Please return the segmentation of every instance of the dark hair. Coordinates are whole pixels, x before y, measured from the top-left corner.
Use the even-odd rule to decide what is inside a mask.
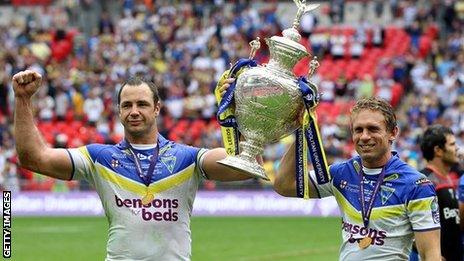
[[[58,29],[56,32],[55,36],[55,40],[58,41],[65,39],[66,39],[67,34],[65,30],[63,29]]]
[[[150,89],[153,95],[153,100],[155,105],[156,105],[160,98],[159,99],[158,89],[156,85],[151,81],[139,76],[133,76],[135,77],[131,77],[124,82],[119,90],[117,99],[118,101],[118,105],[120,104],[122,91],[125,86],[139,86],[143,84],[146,84]]]
[[[434,157],[434,150],[435,146],[444,149],[446,142],[446,135],[454,135],[452,130],[450,128],[440,125],[436,124],[431,126],[427,128],[422,137],[420,143],[420,147],[424,158],[428,161],[432,160]]]
[[[358,113],[362,110],[368,109],[374,111],[379,111],[384,115],[387,130],[392,132],[397,125],[397,120],[392,106],[386,100],[376,97],[371,97],[367,98],[363,98],[357,101],[351,110],[351,115]]]

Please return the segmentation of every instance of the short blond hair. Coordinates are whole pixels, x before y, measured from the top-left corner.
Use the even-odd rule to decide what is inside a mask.
[[[350,118],[353,119],[353,116],[363,110],[367,110],[378,111],[383,114],[387,130],[392,132],[397,125],[397,119],[393,108],[390,103],[385,100],[381,98],[375,97],[370,97],[368,98],[363,98],[357,101],[351,110],[351,114]]]

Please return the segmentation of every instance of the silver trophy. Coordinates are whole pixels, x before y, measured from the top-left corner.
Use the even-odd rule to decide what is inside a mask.
[[[239,130],[246,140],[239,143],[240,149],[240,154],[235,156],[229,156],[222,160],[218,161],[218,163],[240,170],[252,176],[269,180],[262,166],[258,164],[256,157],[263,153],[264,145],[275,142],[292,133],[302,125],[301,120],[304,110],[304,103],[297,83],[297,79],[293,72],[293,68],[298,61],[309,55],[305,47],[299,43],[301,37],[297,30],[302,15],[306,12],[316,9],[320,4],[307,4],[302,0],[294,0],[298,8],[296,17],[291,28],[285,29],[282,33],[283,37],[275,36],[265,39],[270,51],[270,60],[267,64],[247,69],[238,76],[235,91],[235,114]],[[250,43],[251,48],[250,59],[253,57],[259,45],[259,38]],[[314,58],[310,65],[309,76],[313,73],[318,64]],[[309,83],[311,88],[317,88],[314,84]]]

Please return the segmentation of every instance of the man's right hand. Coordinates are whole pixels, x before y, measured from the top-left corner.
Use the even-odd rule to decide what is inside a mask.
[[[12,79],[12,83],[16,101],[15,104],[14,127],[14,132],[16,139],[16,150],[21,167],[54,178],[65,180],[71,179],[73,171],[73,164],[67,151],[63,149],[50,148],[45,142],[40,133],[38,128],[34,124],[33,113],[31,103],[31,97],[36,93],[40,86],[42,81],[42,76],[36,72],[28,70],[15,74]]]
[[[38,73],[30,70],[26,70],[18,73],[14,75],[12,79],[13,87],[14,92],[16,97],[30,98],[34,95],[41,85],[42,80],[42,76]]]
[[[222,83],[222,85],[218,88],[218,92],[219,92],[221,98],[223,97],[227,90],[230,86],[235,80],[235,78],[229,78],[225,79]]]

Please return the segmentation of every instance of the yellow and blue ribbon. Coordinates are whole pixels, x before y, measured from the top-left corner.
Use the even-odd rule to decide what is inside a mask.
[[[219,89],[227,78],[237,78],[239,74],[243,71],[243,69],[257,66],[256,61],[251,59],[239,59],[231,68],[222,75],[220,80],[219,80],[215,90],[215,94],[218,105],[217,119],[220,125],[225,149],[229,155],[235,155],[239,154],[239,148],[238,146],[240,134],[232,105],[234,101],[234,93],[236,85],[236,81],[232,82],[223,97],[221,97]]]
[[[319,102],[319,97],[315,86],[304,77],[300,77],[298,80],[298,85],[301,92],[305,107],[303,126],[295,132],[296,138],[296,182],[297,196],[303,198],[309,198],[309,180],[311,179],[307,170],[307,152],[304,145],[306,140],[309,156],[316,174],[316,180],[318,184],[324,184],[330,181],[330,175],[320,133],[318,128],[316,115],[313,109]]]

